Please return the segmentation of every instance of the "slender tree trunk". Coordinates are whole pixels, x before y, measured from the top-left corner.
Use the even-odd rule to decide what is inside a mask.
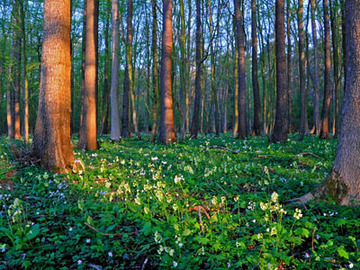
[[[7,119],[8,137],[13,139],[14,135],[13,121],[12,112],[12,104],[13,94],[11,90],[12,89],[13,81],[13,72],[12,74],[13,66],[13,61],[15,52],[13,47],[12,52],[11,50],[10,61],[8,71],[8,82],[6,96],[6,105]]]
[[[258,55],[257,46],[257,41],[258,43],[257,34],[257,5],[256,0],[252,0],[252,56],[252,80],[253,86],[254,108],[254,114],[253,133],[256,137],[257,136],[261,135],[261,116],[260,95],[259,91],[258,72],[258,60],[257,53]]]
[[[180,93],[181,113],[181,138],[185,140],[186,134],[186,99],[186,95],[188,91],[186,84],[186,75],[187,77],[186,70],[186,34],[185,17],[184,4],[184,0],[180,0],[179,5],[180,3],[180,20],[181,26],[180,24],[181,29],[180,30],[181,34],[180,41],[180,50],[181,54],[180,71]]]
[[[92,151],[98,148],[97,136],[96,97],[96,61],[95,16],[95,2],[98,0],[87,0],[86,9],[87,9],[86,24],[86,37],[85,60],[85,86],[82,103],[82,119],[79,134],[79,140],[77,148]]]
[[[200,126],[200,116],[201,98],[202,100],[201,93],[202,93],[201,88],[201,70],[202,72],[201,66],[202,62],[201,47],[201,5],[201,0],[196,0],[196,66],[195,89],[195,97],[193,114],[191,130],[191,138],[197,138]]]
[[[31,151],[34,157],[41,160],[41,165],[48,170],[56,172],[65,172],[72,167],[75,159],[71,145],[70,135],[71,95],[71,64],[70,41],[70,0],[44,0],[44,13],[42,59],[38,114]]]
[[[246,109],[246,79],[245,72],[246,68],[245,63],[245,43],[243,21],[243,15],[240,9],[240,0],[234,0],[235,15],[236,29],[236,38],[238,45],[239,60],[238,61],[238,72],[239,94],[238,100],[239,112],[239,126],[238,139],[246,139],[247,137]]]
[[[111,90],[110,94],[111,98],[110,97],[111,105],[111,126],[110,139],[118,142],[121,138],[120,133],[120,123],[118,105],[119,78],[119,5],[118,0],[112,0],[112,59],[111,82]]]
[[[151,137],[150,141],[155,143],[155,138],[157,133],[158,125],[158,118],[157,114],[158,110],[158,101],[159,97],[158,82],[158,57],[157,50],[158,52],[157,37],[157,19],[156,0],[152,0],[152,10],[153,18],[152,41],[152,56],[153,60],[152,71],[152,85],[153,95],[152,115],[153,121]]]
[[[288,136],[288,109],[287,107],[288,103],[287,98],[288,96],[286,74],[286,65],[285,42],[285,25],[284,27],[285,19],[285,5],[284,0],[277,0],[276,3],[276,20],[275,24],[276,36],[276,85],[277,89],[276,108],[276,115],[274,131],[271,138],[271,142],[280,142],[282,143],[286,141]]]
[[[320,110],[319,91],[320,87],[319,78],[319,70],[318,53],[318,49],[317,34],[315,18],[316,2],[315,0],[311,0],[311,16],[312,32],[314,49],[314,115],[313,120],[314,118],[314,123],[313,134],[319,135],[320,131]]]
[[[190,99],[189,92],[192,88],[191,83],[190,66],[191,46],[191,31],[192,27],[191,20],[189,19],[187,31],[187,52],[186,73],[188,75],[186,78],[186,99],[185,97],[186,103],[185,117],[186,119],[186,128],[185,126],[186,133],[189,133],[190,129]],[[188,18],[192,18],[192,1],[188,0]],[[185,139],[185,135],[184,138],[182,139]]]
[[[299,52],[299,62],[300,84],[300,90],[301,110],[300,129],[300,133],[301,141],[308,132],[307,129],[308,129],[306,113],[307,109],[306,89],[305,84],[306,80],[305,73],[305,64],[306,58],[305,60],[304,40],[303,15],[303,0],[299,0],[298,13],[298,26],[299,38],[298,42]]]
[[[174,125],[173,105],[172,96],[171,66],[172,58],[173,37],[172,18],[172,12],[173,4],[172,0],[163,0],[163,22],[162,51],[161,74],[160,83],[161,81],[161,111],[160,132],[159,143],[168,144],[172,142],[176,142],[175,136]]]
[[[234,139],[236,137],[238,133],[239,117],[239,101],[238,103],[239,97],[239,84],[238,67],[239,55],[238,44],[239,43],[235,42],[235,52],[234,71],[234,97],[233,101],[234,107],[234,122],[233,135]],[[235,26],[235,21],[234,24]]]
[[[337,1],[330,1],[331,28],[332,36],[333,60],[334,62],[333,67],[334,75],[335,89],[334,108],[333,133],[336,138],[339,134],[340,123],[339,118],[339,99],[341,84],[341,79],[342,81],[341,74],[342,69],[341,66],[341,50],[339,44],[341,40],[340,38],[339,31],[340,26],[339,21],[340,21],[335,15],[335,8],[337,11],[338,5]]]
[[[330,106],[331,98],[331,80],[330,76],[331,70],[331,53],[330,36],[329,13],[329,7],[328,0],[323,0],[324,16],[325,41],[325,51],[324,58],[325,56],[324,89],[324,96],[322,112],[321,121],[321,127],[320,138],[325,139],[330,139],[329,130]]]
[[[102,111],[103,111],[102,119],[101,124],[102,122],[102,127],[101,134],[108,134],[109,132],[109,106],[110,99],[109,78],[109,60],[110,56],[109,39],[109,32],[110,22],[111,6],[107,3],[106,10],[106,14],[105,35],[105,53],[104,74],[104,78],[103,101]]]
[[[21,13],[20,0],[14,0],[14,15],[13,19],[14,23],[14,42],[13,47],[14,51],[14,55],[13,80],[13,94],[14,92],[12,103],[13,103],[12,107],[13,111],[12,115],[13,119],[12,119],[14,131],[13,136],[14,139],[20,139],[21,135],[20,126],[20,96],[21,74],[21,49],[22,45],[21,20]]]
[[[292,51],[291,32],[291,28],[290,24],[291,18],[291,1],[287,0],[286,4],[287,12],[287,64],[287,75],[288,95],[288,132],[292,134],[292,121],[293,123],[292,114],[292,95],[291,91],[292,87]]]

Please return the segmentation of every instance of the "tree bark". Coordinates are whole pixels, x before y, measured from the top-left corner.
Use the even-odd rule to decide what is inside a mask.
[[[246,104],[246,77],[245,73],[246,69],[245,60],[245,44],[243,19],[243,15],[240,8],[240,0],[234,0],[235,15],[236,31],[236,41],[238,44],[238,51],[239,55],[238,64],[238,75],[239,91],[238,102],[239,112],[238,139],[247,139]]]
[[[291,18],[291,8],[290,10],[291,5],[291,1],[287,0],[286,4],[287,14],[287,66],[287,76],[288,96],[288,132],[291,133],[293,132],[292,121],[293,123],[292,114],[292,95],[291,91],[292,87],[292,53],[291,32],[291,28],[290,24]]]
[[[329,7],[328,0],[323,0],[324,18],[325,40],[325,51],[324,56],[325,60],[324,83],[324,95],[322,113],[321,120],[321,124],[320,139],[330,139],[329,130],[330,107],[331,97],[331,58],[330,36],[329,13]]]
[[[150,141],[155,143],[155,138],[157,133],[158,125],[158,115],[157,117],[158,107],[159,92],[158,85],[158,60],[157,29],[157,19],[156,0],[152,0],[152,12],[153,16],[152,39],[152,56],[153,60],[152,71],[152,88],[153,92],[152,99],[152,115],[153,121],[151,137]]]
[[[40,159],[41,165],[46,169],[55,172],[67,172],[67,170],[72,168],[75,158],[71,145],[70,136],[71,96],[71,64],[70,41],[70,0],[44,0],[44,13],[43,36],[40,88],[38,114],[31,151],[32,155],[37,159]]]
[[[298,13],[298,30],[299,38],[298,42],[299,52],[299,62],[300,84],[300,92],[301,108],[300,131],[300,139],[301,141],[308,132],[307,113],[307,103],[305,83],[306,82],[305,71],[305,60],[304,39],[303,14],[303,0],[299,0]]]
[[[254,114],[253,133],[256,137],[261,135],[261,116],[260,95],[259,91],[258,72],[258,60],[257,53],[258,55],[257,44],[258,41],[257,36],[257,5],[256,0],[252,0],[252,4],[251,2],[252,8],[252,79],[253,87],[254,109]]]
[[[112,0],[112,59],[111,82],[111,89],[110,93],[111,99],[111,126],[110,139],[118,142],[121,138],[120,133],[120,126],[118,104],[119,77],[119,5],[118,0]]]
[[[14,2],[14,15],[13,19],[14,23],[14,41],[13,45],[14,53],[13,79],[13,91],[12,108],[13,112],[12,115],[13,119],[12,119],[14,131],[13,132],[13,139],[21,139],[20,122],[20,96],[21,74],[21,48],[22,44],[21,21],[21,15],[20,0],[15,0]]]
[[[311,0],[311,17],[312,31],[314,51],[314,114],[313,119],[314,123],[313,134],[319,135],[320,131],[320,110],[319,91],[320,87],[319,80],[319,72],[318,53],[318,49],[317,34],[315,18],[316,2],[315,0]]]
[[[286,65],[285,42],[285,25],[284,27],[285,19],[285,5],[284,0],[277,0],[276,3],[276,20],[275,24],[276,36],[276,85],[277,89],[276,108],[276,114],[274,131],[271,137],[271,142],[275,143],[280,142],[282,143],[286,141],[288,137],[288,107],[287,109],[288,102],[287,98],[288,94],[286,76]]]
[[[200,126],[200,111],[202,95],[201,86],[201,66],[202,62],[201,47],[202,46],[201,41],[201,0],[196,0],[196,65],[195,88],[195,95],[193,115],[192,119],[191,132],[191,138],[197,138]]]
[[[168,144],[172,142],[176,142],[175,136],[174,125],[173,105],[172,96],[172,90],[171,71],[173,39],[172,16],[172,12],[173,4],[172,0],[163,0],[163,24],[162,49],[161,76],[160,80],[161,86],[161,111],[160,132],[159,143]]]
[[[346,56],[347,77],[343,113],[343,119],[337,152],[333,167],[326,180],[313,191],[298,199],[303,203],[313,199],[330,199],[341,205],[359,205],[360,199],[360,139],[360,104],[359,100],[360,92],[360,29],[358,26],[360,23],[360,0],[347,0],[345,5],[346,19]]]
[[[86,24],[86,37],[85,60],[85,85],[82,103],[82,119],[79,134],[79,140],[77,148],[92,151],[98,148],[97,136],[96,97],[96,61],[95,16],[95,2],[98,0],[87,0],[86,9],[87,9]]]

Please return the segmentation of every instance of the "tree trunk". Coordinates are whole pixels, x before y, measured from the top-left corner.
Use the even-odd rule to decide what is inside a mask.
[[[335,15],[336,10],[338,10],[338,6],[337,1],[330,1],[331,30],[332,34],[333,61],[334,61],[333,65],[334,79],[335,87],[334,110],[333,133],[335,137],[338,137],[340,123],[339,118],[339,97],[341,85],[342,76],[341,71],[342,71],[341,64],[341,52],[339,44],[341,41],[339,33],[340,24],[339,23],[340,20]]]
[[[258,55],[257,44],[258,41],[257,36],[257,7],[256,0],[252,0],[252,80],[253,86],[254,108],[254,114],[253,133],[256,137],[261,135],[261,116],[260,95],[259,91],[258,72],[258,60],[257,53]]]
[[[87,9],[86,24],[86,37],[85,60],[85,85],[82,103],[82,119],[79,134],[79,140],[77,148],[92,151],[98,149],[97,134],[96,99],[96,60],[95,17],[95,0],[87,0],[86,9]]]
[[[12,104],[13,96],[13,92],[11,91],[13,83],[13,63],[15,51],[13,46],[10,57],[10,61],[8,71],[8,82],[6,96],[6,105],[7,119],[8,137],[10,138],[14,138],[13,116]],[[13,34],[13,40],[15,35],[16,34]],[[13,32],[15,31],[14,29]]]
[[[202,95],[201,86],[201,66],[202,62],[201,47],[202,46],[201,41],[201,0],[196,0],[196,66],[195,89],[195,97],[193,115],[192,119],[191,134],[191,138],[197,138],[200,126],[200,116],[201,98],[202,100],[201,93]]]
[[[292,53],[291,32],[291,25],[290,27],[291,16],[290,11],[291,13],[290,5],[291,7],[291,1],[287,0],[286,4],[287,8],[287,60],[287,76],[288,96],[288,132],[291,133],[293,132],[292,123],[293,122],[292,115],[292,96],[291,91],[292,87]]]
[[[174,125],[173,105],[172,96],[171,66],[172,58],[173,37],[172,18],[172,12],[173,4],[172,0],[163,0],[163,24],[162,49],[161,76],[160,80],[161,86],[161,111],[160,132],[159,143],[168,144],[172,142],[176,142],[175,136]]]
[[[235,15],[236,31],[236,40],[238,44],[238,51],[239,55],[238,64],[238,73],[239,93],[238,100],[239,112],[238,139],[246,139],[247,137],[246,109],[246,77],[245,73],[246,69],[245,60],[245,41],[244,34],[243,15],[240,9],[240,0],[234,0]]]
[[[102,109],[103,113],[101,122],[102,126],[101,134],[108,134],[109,132],[109,106],[110,99],[109,78],[109,60],[110,56],[109,39],[110,15],[111,11],[111,7],[107,2],[106,10],[106,14],[105,35],[105,53],[104,74],[104,80],[103,99],[102,97],[103,104]]]
[[[304,39],[303,14],[303,0],[299,0],[298,15],[298,30],[299,38],[298,42],[299,52],[299,66],[300,80],[300,95],[301,109],[300,130],[300,134],[301,140],[300,138],[301,141],[308,132],[308,127],[306,113],[307,109],[307,105],[306,92],[305,84],[306,80],[305,73],[305,60]]]
[[[284,7],[285,5],[284,0],[277,0],[276,3],[276,20],[275,24],[276,36],[276,85],[277,89],[276,108],[276,114],[274,132],[272,135],[271,140],[273,143],[280,142],[282,143],[286,141],[288,137],[288,109],[287,107],[288,103],[287,99],[288,95],[287,87],[286,74],[286,65],[285,42],[285,25],[284,27],[285,19],[285,11]]]
[[[55,172],[64,172],[72,168],[75,158],[71,145],[70,136],[71,96],[71,65],[70,42],[70,0],[44,0],[44,7],[43,41],[39,101],[38,114],[31,151],[32,155],[37,159],[40,159],[41,165],[46,169]]]
[[[239,83],[238,78],[239,80],[238,72],[238,68],[239,54],[238,45],[236,41],[235,43],[235,52],[234,71],[234,95],[233,99],[234,109],[234,119],[233,124],[234,126],[233,131],[233,135],[234,139],[236,137],[238,133],[239,117],[239,101],[238,103],[239,97]],[[234,28],[236,27],[234,21]]]
[[[111,126],[110,139],[115,141],[119,141],[121,139],[120,132],[119,112],[118,107],[118,101],[119,79],[119,5],[118,0],[112,0],[112,59],[111,82],[111,94],[110,92],[111,100],[110,98],[111,104]]]
[[[157,17],[156,4],[156,0],[152,0],[152,9],[153,19],[152,40],[152,55],[153,59],[152,72],[152,86],[153,94],[152,115],[153,121],[151,137],[150,141],[155,143],[155,138],[157,133],[158,125],[158,118],[157,114],[158,108],[158,99],[159,95],[158,84],[158,57],[157,52],[158,48],[157,41]]]
[[[315,16],[316,4],[315,0],[311,0],[311,17],[312,31],[314,51],[314,114],[313,119],[314,123],[313,134],[319,135],[320,131],[320,110],[319,91],[320,87],[319,80],[319,73],[318,52],[318,47],[317,36],[316,27]]]
[[[330,199],[341,205],[359,205],[360,199],[360,163],[359,159],[360,155],[360,104],[357,99],[360,95],[360,29],[358,26],[360,23],[360,0],[347,0],[345,5],[346,13],[346,51],[347,53],[346,58],[347,78],[344,103],[343,115],[343,119],[337,152],[333,167],[326,180],[312,192],[298,199],[304,203],[313,199]]]
[[[322,112],[321,121],[321,126],[320,139],[330,139],[329,130],[330,107],[331,97],[331,58],[330,36],[329,13],[329,7],[328,0],[323,0],[324,18],[325,40],[325,51],[324,55],[325,59],[324,85],[324,95]]]
[[[13,16],[14,23],[14,45],[13,43],[14,55],[13,80],[13,93],[12,108],[13,112],[12,115],[13,119],[12,119],[14,131],[13,136],[14,139],[21,139],[20,122],[20,96],[21,74],[21,48],[22,44],[21,21],[21,15],[20,0],[14,0],[14,18]]]

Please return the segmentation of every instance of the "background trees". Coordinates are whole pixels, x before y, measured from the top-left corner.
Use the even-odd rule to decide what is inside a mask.
[[[173,43],[171,75],[174,122],[174,130],[177,137],[184,139],[189,134],[191,125],[195,125],[192,135],[201,130],[207,133],[232,131],[242,139],[248,134],[266,135],[274,132],[276,116],[277,76],[275,21],[275,0],[225,2],[214,0],[198,3],[194,0],[182,0],[173,7]],[[112,139],[119,138],[120,126],[123,133],[151,132],[154,141],[159,128],[158,121],[160,109],[158,96],[160,81],[159,55],[162,51],[161,41],[162,17],[156,15],[163,3],[155,0],[139,1],[112,1],[113,5],[119,5],[119,18],[110,25],[111,5],[109,1],[99,0],[99,27],[94,30],[99,39],[95,42],[98,48],[97,107],[97,130],[106,132],[107,119],[112,122]],[[343,50],[343,1],[332,1],[327,13],[329,23],[324,23],[326,8],[323,1],[305,1],[301,10],[298,2],[288,0],[286,4],[284,29],[286,33],[287,58],[286,65],[288,92],[287,112],[290,132],[301,132],[301,115],[311,114],[308,120],[310,127],[316,127],[313,132],[320,133],[319,111],[327,109],[329,133],[336,133],[339,127],[344,82],[342,78],[344,71],[340,54]],[[39,89],[42,30],[42,1],[5,1],[1,3],[0,72],[1,91],[0,106],[0,132],[14,136],[16,121],[21,123],[17,130],[24,136],[28,125],[30,133],[34,132]],[[72,94],[72,132],[77,134],[81,125],[81,63],[86,58],[82,54],[82,45],[85,40],[87,26],[83,24],[84,0],[72,1],[71,19],[72,76],[71,80]],[[316,52],[326,49],[331,54],[327,61]],[[325,29],[330,35],[332,47],[327,47]],[[325,62],[327,69],[335,70],[324,76]],[[330,91],[323,93],[325,82]],[[129,115],[118,120],[118,115]],[[117,80],[125,83],[119,86]],[[19,114],[15,105],[19,105]],[[109,81],[112,86],[109,92]],[[262,127],[259,133],[259,123]],[[109,53],[112,47],[113,54]]]

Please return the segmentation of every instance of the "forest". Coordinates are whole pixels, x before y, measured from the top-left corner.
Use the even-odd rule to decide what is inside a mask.
[[[360,0],[82,0],[0,0],[0,269],[308,269],[360,269],[360,211]]]

